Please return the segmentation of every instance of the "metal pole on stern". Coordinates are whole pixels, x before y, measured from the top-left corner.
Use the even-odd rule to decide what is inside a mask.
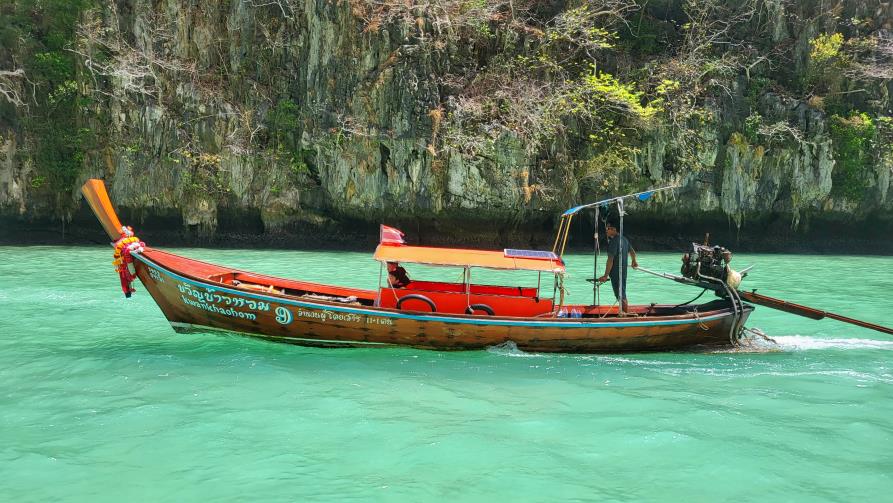
[[[376,308],[381,306],[381,294],[382,288],[381,284],[384,266],[384,262],[380,262],[380,266],[376,296],[375,304]]]
[[[554,241],[552,252],[558,254],[558,245],[560,241],[564,228],[566,218],[563,214],[560,219],[559,228],[556,235],[555,242]]]
[[[465,283],[466,297],[466,301],[467,307],[471,307],[470,300],[470,294],[471,278],[470,267],[466,266],[464,270]]]
[[[598,306],[599,304],[599,285],[597,280],[599,276],[598,273],[599,238],[598,231],[598,225],[600,213],[598,205],[596,206],[595,213],[594,236],[594,258],[593,281],[593,305]]]
[[[624,218],[623,199],[621,198],[617,200],[619,219],[619,234],[617,239],[619,239],[618,246],[618,255],[615,259],[614,267],[619,267],[618,272],[619,283],[618,288],[619,296],[618,300],[619,304],[618,311],[621,314],[625,314],[623,306],[623,301],[625,297],[624,278],[624,269],[623,264],[626,258],[628,251],[623,248],[623,238]]]

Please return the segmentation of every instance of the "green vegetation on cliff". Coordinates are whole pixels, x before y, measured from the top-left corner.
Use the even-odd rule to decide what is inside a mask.
[[[876,135],[876,128],[871,118],[865,113],[855,113],[845,118],[838,115],[831,116],[830,131],[835,149],[835,159],[838,165],[834,173],[834,189],[832,193],[842,195],[857,201],[863,197],[868,186],[867,182],[873,162],[872,149],[872,143]]]
[[[78,200],[71,189],[90,173],[114,181],[116,199],[131,207],[181,216],[185,227],[210,235],[218,227],[218,212],[256,214],[268,231],[343,218],[373,223],[383,218],[434,220],[445,226],[471,221],[508,229],[543,220],[553,210],[607,193],[664,183],[682,184],[687,196],[674,201],[673,215],[690,218],[721,211],[742,225],[747,217],[779,213],[795,225],[814,214],[857,216],[891,211],[889,117],[893,92],[893,18],[882,1],[862,0],[831,5],[805,0],[595,0],[566,2],[449,0],[353,0],[342,2],[223,0],[197,4],[180,0],[165,3],[13,0],[0,6],[0,139],[0,148],[0,208],[38,208],[46,214],[69,215]]]
[[[69,208],[72,201],[69,194],[84,167],[84,152],[93,147],[95,140],[93,130],[83,126],[82,115],[92,98],[79,93],[80,77],[77,67],[79,57],[70,50],[75,42],[81,12],[95,4],[92,0],[19,0],[0,4],[0,42],[6,50],[0,51],[0,69],[20,70],[24,74],[16,87],[6,87],[16,94],[0,101],[0,124],[20,129],[26,139],[34,171],[30,179],[30,187],[54,197],[57,211],[61,212]],[[25,110],[17,114],[16,106]]]

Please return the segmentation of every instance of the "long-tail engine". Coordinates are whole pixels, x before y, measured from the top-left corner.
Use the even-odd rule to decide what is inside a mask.
[[[732,258],[732,252],[724,247],[704,245],[692,243],[692,250],[683,254],[681,273],[684,277],[697,281],[721,281],[736,289],[740,284],[742,278],[741,274],[733,270],[729,265]]]

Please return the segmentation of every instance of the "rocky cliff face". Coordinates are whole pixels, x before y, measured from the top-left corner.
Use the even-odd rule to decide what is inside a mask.
[[[247,230],[278,236],[312,228],[330,229],[387,222],[444,232],[448,240],[465,232],[483,240],[547,235],[556,212],[577,202],[628,189],[671,184],[682,186],[676,194],[633,210],[656,225],[725,216],[746,234],[749,222],[774,218],[798,232],[809,220],[887,218],[893,213],[893,150],[880,125],[891,112],[891,82],[886,74],[874,79],[849,77],[831,92],[849,99],[836,114],[806,93],[788,93],[778,81],[792,82],[806,74],[818,35],[848,30],[846,24],[870,18],[872,26],[859,29],[882,41],[891,41],[891,4],[864,0],[825,12],[817,2],[772,0],[757,3],[761,33],[771,38],[772,53],[727,79],[718,91],[706,93],[699,102],[705,118],[697,125],[699,139],[690,156],[698,167],[682,166],[678,133],[669,122],[642,129],[628,155],[629,167],[612,174],[580,174],[579,164],[598,162],[598,149],[556,137],[532,147],[525,136],[510,128],[478,130],[481,142],[473,151],[447,137],[472,78],[505,53],[541,43],[542,33],[529,23],[520,29],[496,15],[471,30],[458,26],[459,11],[381,3],[342,0],[254,1],[129,0],[83,10],[74,49],[77,54],[77,93],[88,98],[77,109],[79,125],[94,134],[72,185],[62,194],[42,184],[34,150],[40,148],[15,122],[0,123],[0,207],[6,219],[69,218],[78,211],[77,184],[89,177],[105,178],[115,201],[135,220],[175,222],[171,231],[202,237]],[[854,173],[841,173],[841,143],[850,137],[832,132],[832,114],[848,121],[857,112],[866,112],[878,130],[860,146],[865,160]],[[683,3],[668,1],[636,11],[681,33]],[[648,64],[655,57],[634,54],[613,63],[618,73]],[[554,14],[580,5],[572,2],[539,15],[545,28]]]

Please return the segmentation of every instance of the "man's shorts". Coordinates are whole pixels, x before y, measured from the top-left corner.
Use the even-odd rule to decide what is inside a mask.
[[[619,300],[621,300],[620,296],[619,287],[619,278],[613,275],[610,275],[610,280],[615,297]],[[628,275],[624,274],[623,279],[623,300],[627,300],[627,293],[626,284],[627,276]]]

